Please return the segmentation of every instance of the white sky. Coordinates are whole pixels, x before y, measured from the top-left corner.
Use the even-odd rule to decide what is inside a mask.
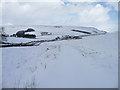
[[[45,0],[42,2],[43,0],[36,0],[36,2],[32,0],[30,0],[27,2],[28,0],[27,0],[23,2],[23,0],[19,0],[19,2],[16,0],[6,0],[6,1],[6,3],[2,3],[2,7],[0,4],[1,11],[2,9],[2,14],[3,16],[0,15],[2,17],[3,23],[3,24],[12,25],[55,25],[80,26],[90,26],[109,31],[116,31],[117,29],[117,20],[115,21],[112,19],[111,18],[109,12],[114,8],[115,11],[117,11],[117,3],[115,3],[119,0],[113,0],[116,2],[109,2],[106,0],[102,0],[108,3],[108,6],[104,7],[103,5],[98,3],[98,4],[93,5],[91,2],[83,3],[76,3],[75,5],[73,1],[73,0],[49,0]],[[71,1],[74,4],[68,4],[64,5],[66,4],[63,3],[67,1]],[[91,0],[92,2],[99,1],[101,0]],[[80,0],[79,1],[90,1],[90,0]],[[5,2],[4,0],[1,1],[4,2]],[[75,0],[76,1],[78,1],[79,0]],[[110,7],[111,5],[112,7],[112,8]],[[51,1],[53,2],[50,2]],[[13,3],[10,3],[11,2]]]

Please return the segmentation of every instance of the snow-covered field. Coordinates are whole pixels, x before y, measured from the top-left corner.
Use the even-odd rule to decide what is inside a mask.
[[[51,42],[47,42],[43,43],[38,46],[24,47],[16,47],[2,48],[2,87],[5,88],[59,88],[117,88],[118,86],[118,43],[117,32],[113,32],[115,33],[109,33],[102,35],[94,35],[75,40],[67,40]],[[38,38],[34,40],[48,39],[55,38],[53,37],[64,35],[84,35],[83,33],[70,31],[72,30],[70,29],[78,29],[91,32],[93,34],[99,34],[104,32],[100,31],[94,28],[76,27],[63,27],[59,28],[46,26],[32,26],[36,31],[37,37]],[[6,27],[5,32],[10,35],[22,29],[25,29],[29,27],[27,26],[13,26],[9,27]],[[30,40],[31,41],[35,39],[16,38],[12,37],[7,39],[10,42],[25,42]],[[53,35],[49,36],[39,36],[39,33],[43,31],[52,32]]]
[[[2,49],[0,49],[0,89],[2,89]]]

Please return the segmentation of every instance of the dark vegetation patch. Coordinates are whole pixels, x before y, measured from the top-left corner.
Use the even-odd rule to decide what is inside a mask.
[[[62,26],[53,26],[56,28],[62,28]]]
[[[52,33],[46,32],[41,32],[41,36],[50,35],[52,35]]]
[[[92,34],[89,32],[78,30],[73,29],[72,31],[79,32],[87,34]]]
[[[72,36],[66,35],[61,37],[57,37],[54,39],[48,40],[44,40],[32,41],[24,43],[2,43],[2,45],[0,45],[0,47],[16,47],[29,46],[38,46],[42,43],[47,42],[60,41],[64,40],[68,40],[72,39],[70,40],[75,39],[82,39],[82,37],[80,36]]]
[[[28,30],[22,30],[17,32],[16,34],[10,35],[10,37],[17,37],[30,38],[36,38],[36,35],[32,34],[26,34],[26,32],[34,32],[35,30],[31,28],[26,29]]]

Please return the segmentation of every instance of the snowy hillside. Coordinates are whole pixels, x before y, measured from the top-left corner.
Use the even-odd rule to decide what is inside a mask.
[[[8,37],[8,42],[16,43],[33,41],[42,40],[47,40],[52,39],[58,36],[70,35],[75,36],[80,36],[84,35],[88,36],[81,39],[72,40],[65,40],[50,42],[46,42],[42,43],[38,46],[22,47],[12,47],[2,48],[2,68],[3,72],[2,81],[3,88],[57,88],[117,88],[118,86],[118,46],[117,48],[118,43],[117,32],[111,33],[107,33],[98,29],[90,27],[75,27],[50,26],[29,26],[37,31],[35,31],[37,38],[35,39]],[[6,26],[5,28],[5,32],[10,35],[15,33],[20,30],[23,30],[28,28],[28,26]],[[52,33],[52,35],[45,36],[41,36],[39,32],[44,32],[42,31]],[[85,33],[83,32],[89,32],[90,34]],[[73,31],[76,30],[78,31]]]
[[[26,26],[23,25],[19,26],[21,25],[17,26],[11,26],[13,25],[9,26],[5,26],[5,31],[7,34],[11,34],[15,33],[20,30],[24,30],[28,28],[28,27],[33,28],[35,29],[38,35],[40,34],[38,33],[43,31],[46,32],[53,32],[55,34],[60,34],[58,35],[63,34],[61,35],[66,34],[70,33],[69,34],[71,33],[72,34],[74,34],[74,33],[79,35],[81,33],[75,32],[71,32],[72,29],[75,29],[85,31],[91,32],[92,34],[101,33],[103,32],[93,27],[86,27],[72,26],[46,26],[42,25],[30,26],[32,25],[28,26],[30,25],[24,25]]]
[[[8,35],[12,35],[17,33],[19,31],[26,30],[28,27],[31,28],[35,29],[35,32],[29,32],[25,34],[31,34],[31,33],[36,35],[36,39],[20,38],[9,37],[7,38],[9,43],[19,43],[23,42],[23,43],[32,41],[45,40],[49,40],[57,38],[55,37],[60,37],[68,35],[71,36],[79,36],[81,37],[85,35],[88,36],[95,35],[104,34],[107,32],[100,30],[99,30],[93,27],[86,27],[70,26],[5,26],[5,31]],[[42,32],[52,33],[49,35],[41,35]]]

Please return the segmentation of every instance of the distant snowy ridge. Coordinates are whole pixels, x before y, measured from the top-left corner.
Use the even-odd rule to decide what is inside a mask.
[[[69,35],[69,36],[73,37],[77,36],[75,37],[82,37],[80,38],[88,36],[97,35],[106,34],[106,31],[102,31],[97,29],[93,27],[85,27],[69,26],[29,26],[31,28],[32,28],[36,31],[34,32],[27,32],[24,34],[32,34],[36,35],[36,39],[20,38],[8,37],[8,43],[24,43],[33,41],[48,40],[52,40],[58,38],[56,37],[62,38]],[[26,30],[28,27],[28,26],[6,26],[5,28],[5,32],[10,35],[15,33],[20,30]],[[46,32],[51,33],[50,35],[42,36],[41,34],[42,32]]]

